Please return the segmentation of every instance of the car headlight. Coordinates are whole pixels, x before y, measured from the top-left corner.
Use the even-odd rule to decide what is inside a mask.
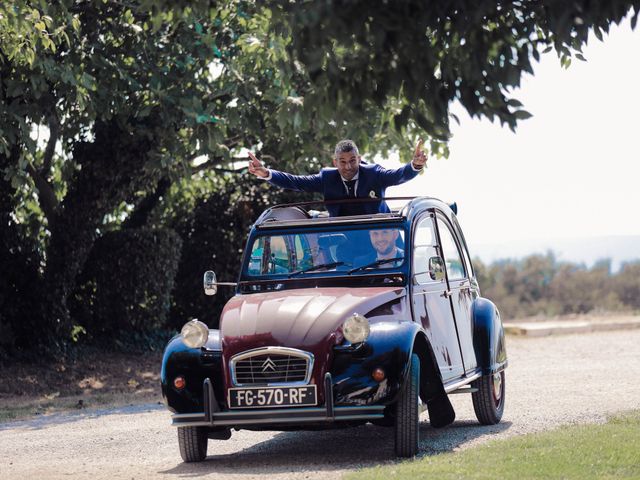
[[[343,325],[343,333],[345,338],[352,343],[360,343],[365,341],[368,337],[370,333],[370,328],[368,319],[360,314],[354,313],[353,315],[347,318]]]
[[[208,338],[209,330],[206,324],[195,319],[193,319],[183,326],[181,331],[182,339],[185,345],[191,348],[199,348],[205,345]]]

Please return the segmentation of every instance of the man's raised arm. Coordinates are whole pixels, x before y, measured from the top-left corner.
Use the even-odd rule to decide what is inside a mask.
[[[308,175],[303,176],[290,174],[266,168],[262,163],[252,152],[248,152],[249,158],[249,172],[261,179],[269,181],[272,184],[282,188],[308,192],[322,192],[321,178],[320,174]]]
[[[260,160],[259,161],[252,152],[248,152],[249,158],[250,158],[248,167],[250,173],[260,178],[265,179],[269,179],[270,175],[270,171],[266,168],[264,166]]]
[[[423,140],[421,138],[417,144],[415,149],[411,164],[415,170],[419,170],[423,169],[427,161],[427,156],[423,149],[422,151]]]
[[[419,140],[414,151],[414,154],[411,162],[397,169],[385,169],[379,166],[378,167],[381,183],[386,187],[402,184],[416,177],[425,167],[427,159],[427,155],[422,149],[423,140]]]

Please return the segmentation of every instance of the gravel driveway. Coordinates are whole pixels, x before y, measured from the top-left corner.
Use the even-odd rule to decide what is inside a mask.
[[[200,464],[183,464],[179,455],[175,428],[170,427],[170,414],[161,406],[156,405],[98,412],[58,415],[30,421],[0,424],[0,479],[44,478],[131,479],[198,477],[231,479],[260,477],[265,478],[319,479],[338,478],[346,471],[394,461],[392,429],[369,426],[343,430],[314,432],[235,432],[229,441],[210,441],[207,460]],[[488,440],[552,428],[561,424],[604,421],[610,413],[640,408],[640,330],[539,338],[507,337],[510,365],[507,371],[507,401],[502,424],[490,427],[480,427],[474,416],[470,395],[452,395],[458,419],[452,426],[442,430],[430,429],[425,412],[421,429],[421,455],[466,448]]]

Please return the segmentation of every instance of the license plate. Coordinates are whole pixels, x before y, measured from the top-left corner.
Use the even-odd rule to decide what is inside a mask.
[[[306,386],[286,387],[261,387],[239,388],[230,388],[228,391],[229,408],[249,408],[282,407],[313,406],[317,405],[316,385],[304,385]]]

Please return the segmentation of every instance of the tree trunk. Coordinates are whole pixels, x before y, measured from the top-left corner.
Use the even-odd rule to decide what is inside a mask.
[[[128,229],[141,228],[146,226],[150,215],[154,208],[158,205],[159,201],[167,192],[171,185],[170,179],[166,176],[163,176],[157,183],[154,190],[145,196],[138,204],[129,217],[122,225],[122,229]]]
[[[82,270],[95,240],[103,218],[119,204],[152,179],[145,173],[144,164],[153,143],[145,136],[132,134],[118,127],[115,121],[108,123],[96,123],[94,143],[79,143],[74,150],[74,158],[82,167],[73,180],[66,196],[59,209],[56,223],[51,232],[51,237],[47,253],[47,263],[43,284],[41,316],[48,334],[44,339],[48,347],[58,351],[64,351],[73,327],[67,305],[67,299],[76,287],[76,279]]]

